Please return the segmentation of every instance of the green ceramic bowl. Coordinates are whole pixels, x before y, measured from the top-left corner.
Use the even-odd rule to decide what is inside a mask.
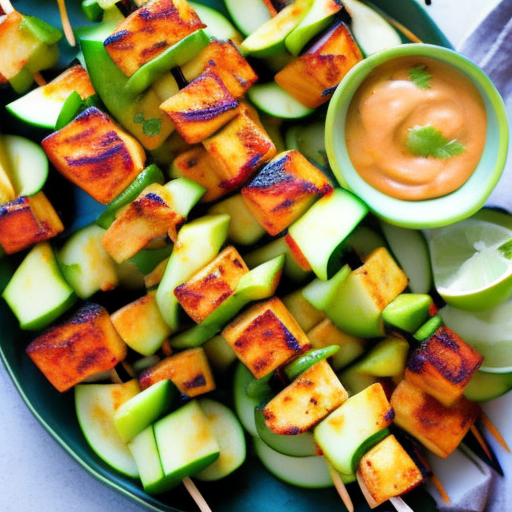
[[[502,98],[489,78],[478,66],[454,50],[431,44],[407,44],[382,51],[363,60],[349,71],[336,90],[329,104],[326,123],[326,145],[327,155],[334,174],[342,186],[352,191],[365,201],[375,214],[391,223],[405,227],[418,229],[438,227],[458,221],[470,216],[482,207],[497,183],[503,171],[507,154],[509,132],[505,107]],[[456,68],[469,78],[477,88],[484,101],[488,122],[485,148],[477,168],[463,186],[451,193],[441,197],[431,199],[411,201],[394,198],[374,188],[361,178],[350,160],[345,142],[345,120],[351,99],[367,76],[378,66],[394,59],[412,56],[417,56],[438,60]]]

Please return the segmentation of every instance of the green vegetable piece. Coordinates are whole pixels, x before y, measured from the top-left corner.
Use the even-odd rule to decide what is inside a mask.
[[[409,76],[411,80],[415,85],[421,89],[427,89],[431,88],[430,83],[432,76],[428,71],[428,67],[425,65],[419,65],[409,69]]]
[[[55,130],[59,130],[65,126],[77,116],[80,112],[83,106],[83,102],[80,95],[77,91],[73,91],[66,99],[63,105],[55,123]]]
[[[426,158],[431,157],[439,159],[447,159],[462,154],[465,150],[465,146],[460,142],[455,139],[449,140],[435,127],[428,125],[426,126],[416,126],[409,129],[406,144],[408,149],[413,155]]]
[[[385,428],[381,430],[374,433],[361,443],[354,453],[352,457],[352,469],[354,474],[356,473],[361,459],[364,455],[367,452],[390,434],[389,428]]]
[[[170,242],[162,247],[154,248],[143,248],[127,261],[134,263],[138,269],[143,275],[147,275],[155,269],[157,265],[171,254],[173,247]]]
[[[418,340],[418,341],[422,341],[427,339],[434,334],[434,333],[443,323],[441,316],[436,315],[431,318],[420,327],[414,334],[414,338]]]
[[[23,15],[20,30],[28,30],[39,40],[43,43],[50,46],[56,44],[62,37],[64,33],[40,19],[33,16]]]
[[[429,309],[433,302],[432,298],[427,294],[422,294],[402,293],[391,302],[382,312],[382,318],[386,325],[392,327],[397,328],[412,334],[418,330],[422,324],[426,322],[429,316]]]
[[[270,381],[275,377],[275,372],[272,372],[259,379],[254,379],[250,381],[247,387],[246,392],[247,396],[254,399],[257,399],[261,402],[266,402],[272,397],[274,393],[270,385]]]
[[[100,21],[103,13],[103,10],[99,4],[97,0],[82,0],[81,7],[82,11],[87,19],[92,22],[96,22]]]
[[[287,377],[291,380],[293,380],[305,371],[315,364],[334,355],[340,349],[339,345],[329,345],[329,346],[316,349],[312,349],[306,352],[284,367],[284,371]]]

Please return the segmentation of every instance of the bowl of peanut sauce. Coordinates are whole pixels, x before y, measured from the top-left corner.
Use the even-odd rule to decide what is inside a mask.
[[[376,215],[393,224],[416,229],[439,227],[467,218],[483,206],[502,175],[507,155],[509,131],[505,105],[499,93],[485,72],[474,63],[454,50],[430,44],[415,43],[401,45],[373,54],[356,65],[344,78],[337,88],[329,104],[326,121],[325,141],[328,160],[333,172],[341,186],[357,194]]]

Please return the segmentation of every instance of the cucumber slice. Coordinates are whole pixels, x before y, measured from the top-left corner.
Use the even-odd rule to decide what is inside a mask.
[[[305,488],[327,488],[333,486],[332,480],[326,459],[322,456],[317,455],[301,457],[296,457],[285,455],[274,450],[267,445],[264,441],[259,438],[253,438],[255,452],[259,459],[269,472],[279,479],[284,481],[292,485]]]
[[[314,112],[314,109],[311,109],[302,104],[276,82],[269,82],[254,85],[249,89],[247,94],[250,101],[261,111],[276,117],[284,119],[296,119],[303,118]]]
[[[396,46],[402,43],[401,36],[387,20],[373,8],[357,0],[343,0],[343,4],[349,13],[351,18],[350,27],[355,39],[364,55],[367,56],[384,49]]]
[[[295,149],[300,152],[313,163],[323,170],[327,170],[330,168],[326,153],[325,142],[325,123],[322,119],[308,123],[297,123],[287,129],[285,135],[285,141],[286,149]]]
[[[464,396],[470,400],[477,402],[483,402],[497,398],[503,395],[512,389],[512,372],[502,373],[489,373],[480,370],[474,374],[466,387],[464,391]]]
[[[249,370],[243,363],[239,362],[235,370],[233,380],[233,401],[236,414],[245,430],[253,437],[258,437],[258,432],[256,427],[254,410],[260,403],[259,398],[249,397],[246,391],[250,383],[256,379]]]
[[[359,447],[355,451],[352,457],[352,470],[354,474],[356,473],[361,459],[366,452],[376,445],[390,434],[389,428],[385,428],[373,434],[363,441]]]
[[[215,400],[204,398],[198,399],[200,407],[205,414],[209,422],[212,426],[220,448],[219,458],[207,467],[195,475],[195,478],[202,481],[215,481],[225,477],[233,472],[240,467],[245,460],[246,456],[246,446],[245,435],[241,424],[232,410],[225,405]]]
[[[409,279],[409,288],[413,293],[424,294],[429,293],[432,288],[433,283],[432,278],[430,255],[427,242],[421,231],[402,227],[381,221],[380,225],[389,247],[396,260]]]
[[[42,189],[46,182],[48,176],[49,168],[48,158],[40,145],[27,138],[17,135],[3,135],[4,144],[10,166],[9,169],[12,182],[17,196],[29,196],[34,195]]]
[[[67,283],[61,273],[53,250],[48,242],[42,242],[33,247],[13,274],[2,295],[5,300],[17,318],[21,329],[32,330],[38,330],[46,327],[71,307],[75,303],[76,297],[72,287]]]
[[[207,26],[204,30],[208,36],[221,40],[226,40],[230,39],[241,43],[242,36],[233,24],[220,12],[206,5],[195,2],[189,2],[189,5],[194,9],[201,19]]]
[[[239,0],[224,0],[225,7],[234,23],[243,35],[248,36],[271,18],[270,12],[265,4],[264,0],[244,0],[243,2]]]

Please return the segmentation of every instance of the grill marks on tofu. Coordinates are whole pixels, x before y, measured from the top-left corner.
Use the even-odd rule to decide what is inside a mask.
[[[286,435],[297,435],[307,431],[313,427],[329,413],[341,405],[349,397],[347,392],[327,361],[323,360],[305,371],[275,397],[264,407],[263,412],[267,425],[274,433]]]
[[[115,329],[106,310],[100,305],[92,303],[82,307],[66,322],[51,328],[35,339],[29,344],[26,350],[27,354],[55,388],[62,393],[92,375],[112,369],[126,357],[127,347]]]
[[[240,315],[222,331],[222,335],[233,349],[239,358],[248,368],[256,378],[260,378],[270,373],[299,353],[310,348],[310,343],[305,334],[279,297],[274,297],[264,302],[254,305]]]
[[[105,204],[109,203],[127,187],[143,169],[146,158],[144,150],[137,140],[123,130],[106,114],[94,107],[90,107],[83,112],[63,128],[46,137],[41,144],[49,159],[57,169],[63,175],[70,181],[85,191],[100,203]]]
[[[104,42],[107,51],[113,60],[126,76],[130,76],[143,65],[169,48],[191,33],[205,26],[191,6],[184,0],[152,0],[128,16]]]

